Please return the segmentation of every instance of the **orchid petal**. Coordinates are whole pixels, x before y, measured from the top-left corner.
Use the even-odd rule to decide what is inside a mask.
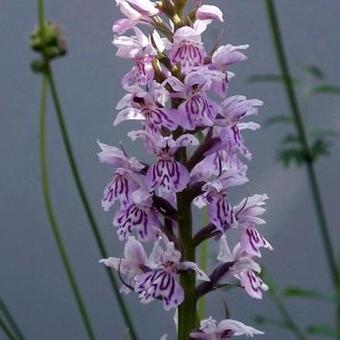
[[[145,265],[147,257],[144,248],[140,242],[136,240],[133,236],[130,236],[127,242],[126,243],[124,250],[124,254],[126,261],[135,265],[139,267],[141,267]]]
[[[174,91],[175,91],[181,94],[182,92],[183,94],[185,90],[185,87],[183,83],[175,77],[172,76],[168,78],[163,82],[162,86],[170,85]],[[186,96],[184,94],[182,95]]]
[[[237,321],[229,319],[220,322],[217,327],[217,332],[223,334],[223,332],[230,330],[234,336],[238,336],[245,335],[251,337],[255,335],[263,334],[265,333],[254,328]]]
[[[97,142],[102,151],[98,153],[98,157],[100,161],[100,162],[109,164],[118,167],[124,167],[128,164],[128,159],[122,150],[114,146],[110,146],[105,144],[98,141]]]
[[[200,269],[196,263],[188,261],[184,261],[179,264],[179,269],[182,270],[187,270],[191,269],[195,271],[196,277],[196,278],[200,280],[209,282],[210,280],[209,276],[203,271]]]
[[[201,34],[206,31],[208,25],[211,24],[212,20],[211,19],[207,19],[199,20],[199,19],[195,21],[194,26],[195,31],[199,34]]]
[[[196,12],[196,18],[200,20],[212,19],[221,21],[222,23],[223,21],[223,14],[221,10],[217,6],[209,5],[203,5],[199,7]]]
[[[219,245],[219,253],[217,259],[225,263],[232,262],[235,260],[233,255],[230,249],[225,235],[222,235]]]
[[[116,126],[122,122],[124,121],[131,120],[145,120],[145,118],[143,114],[139,110],[131,108],[127,108],[119,112],[115,120],[114,121],[113,125]]]

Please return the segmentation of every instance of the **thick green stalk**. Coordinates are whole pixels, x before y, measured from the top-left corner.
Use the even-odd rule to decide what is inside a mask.
[[[16,338],[4,321],[1,317],[0,315],[0,329],[2,329],[4,333],[7,337],[10,340],[16,340]]]
[[[88,339],[95,340],[96,338],[84,303],[70,262],[64,245],[57,220],[55,215],[54,210],[50,196],[48,174],[48,163],[46,154],[46,108],[47,86],[47,78],[45,73],[42,78],[42,83],[40,101],[40,126],[39,137],[41,178],[41,180],[44,200],[48,217],[52,231],[57,247],[60,256],[77,304],[80,314],[86,330]]]
[[[20,328],[16,322],[14,318],[7,307],[4,301],[0,298],[0,315],[4,315],[3,316],[6,320],[8,324],[11,328],[15,334],[17,340],[23,340],[25,339],[23,334]]]
[[[178,307],[178,340],[188,340],[190,336],[190,332],[196,328],[196,320],[197,302],[195,294],[195,273],[191,271],[186,271],[180,274],[180,282],[185,294],[184,302]],[[179,217],[178,224],[179,236],[182,253],[182,261],[190,261],[195,262],[195,247],[193,243],[193,228],[192,221],[191,202],[185,190],[177,195],[177,205]],[[185,165],[187,160],[186,157],[186,150],[183,148],[179,153],[177,157],[180,162]]]
[[[338,295],[340,295],[340,277],[332,244],[325,212],[312,158],[312,154],[308,142],[307,136],[294,87],[282,38],[277,13],[273,0],[265,0],[268,16],[279,65],[282,73],[286,90],[287,96],[291,109],[299,139],[300,139],[302,147],[306,156],[306,163],[307,173],[318,221],[318,223],[326,257],[334,287]],[[337,304],[337,328],[338,334],[337,339],[340,340],[340,306]]]
[[[49,85],[58,122],[71,170],[76,186],[79,195],[97,245],[100,253],[101,257],[106,258],[109,256],[107,251],[97,223],[93,213],[83,185],[75,159],[63,114],[58,93],[54,79],[53,73],[50,65],[50,61],[45,56],[45,61],[46,67],[45,72]],[[129,330],[129,334],[132,340],[139,340],[127,308],[122,297],[119,292],[119,286],[115,277],[109,268],[104,268],[107,274],[114,294],[126,325]],[[39,24],[43,34],[45,30],[43,29],[45,20],[44,7],[44,0],[38,0],[38,10]]]

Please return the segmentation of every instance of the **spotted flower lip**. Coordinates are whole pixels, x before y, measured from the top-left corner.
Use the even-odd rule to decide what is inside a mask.
[[[171,49],[170,55],[170,59],[173,64],[179,63],[181,67],[181,71],[185,74],[189,74],[196,67],[200,66],[204,64],[204,59],[207,55],[205,50],[201,39],[200,28],[198,27],[183,26],[175,31],[173,38],[174,43]]]
[[[208,319],[202,320],[199,330],[191,333],[190,335],[192,339],[211,340],[229,340],[231,337],[236,336],[246,335],[248,337],[252,337],[256,335],[264,334],[264,332],[258,330],[252,327],[246,325],[238,321],[230,319],[223,320],[217,324],[217,321],[211,317]]]
[[[266,248],[270,250],[273,250],[273,248],[269,242],[262,236],[254,226],[249,226],[243,230],[242,233],[240,243],[241,247],[243,248],[245,252],[251,256],[254,256],[261,257],[260,248]]]
[[[132,232],[136,231],[139,238],[144,241],[156,241],[160,233],[160,227],[161,227],[158,215],[156,209],[154,208],[151,194],[143,189],[138,189],[131,194],[131,201],[121,207],[116,214],[112,223],[117,227],[117,233],[118,237],[121,241],[128,239]]]
[[[193,183],[205,181],[212,177],[218,177],[221,173],[222,169],[226,169],[229,171],[238,173],[245,177],[248,168],[247,165],[242,162],[239,157],[236,153],[230,153],[223,149],[208,155],[200,162],[195,166],[191,172],[191,177]]]
[[[225,76],[221,72],[217,71],[202,70],[192,72],[188,75],[186,77],[183,83],[174,77],[168,78],[162,85],[170,85],[174,92],[171,93],[171,97],[176,98],[181,98],[186,100],[178,107],[178,121],[181,126],[188,130],[193,130],[198,127],[213,126],[215,118],[218,112],[218,106],[215,102],[208,98],[207,93],[210,89],[212,85],[212,80],[221,79]]]
[[[215,226],[219,230],[224,233],[228,228],[237,226],[237,222],[233,208],[229,201],[228,194],[228,189],[233,186],[241,185],[247,182],[249,180],[244,176],[236,171],[232,172],[226,172],[216,179],[206,183],[202,188],[203,194],[196,197],[193,202],[197,207],[201,208],[208,205],[208,211],[209,219]]]
[[[112,181],[105,187],[103,196],[102,201],[102,207],[105,211],[109,211],[116,201],[119,200],[122,205],[126,205],[131,199],[131,194],[138,189],[142,185],[139,176],[133,172],[122,168],[119,168],[115,170]]]
[[[147,130],[156,134],[160,134],[163,127],[164,127],[170,130],[175,130],[178,125],[177,118],[177,110],[166,108],[163,106],[169,97],[168,92],[164,89],[162,85],[153,82],[149,84],[149,92],[137,85],[128,88],[129,93],[125,95],[117,105],[116,109],[120,111],[114,121],[114,126],[126,121],[142,121],[146,129]]]
[[[158,190],[159,195],[164,197],[171,202],[175,202],[175,193],[180,192],[186,187],[190,180],[190,175],[187,169],[182,164],[175,160],[175,152],[181,147],[191,145],[198,145],[199,141],[192,135],[183,135],[175,141],[172,137],[155,136],[145,131],[133,131],[128,134],[133,139],[142,138],[151,151],[157,155],[157,160],[148,170],[146,176],[146,182],[150,190],[153,191]]]
[[[119,57],[133,60],[134,64],[130,71],[123,77],[122,82],[123,87],[127,89],[136,84],[141,86],[150,85],[152,84],[154,77],[154,69],[152,64],[157,53],[163,51],[165,47],[162,39],[157,31],[153,31],[152,36],[146,36],[139,28],[132,25],[131,27],[135,33],[135,35],[130,37],[121,35],[114,38],[113,43],[118,49],[117,54]],[[126,22],[122,22],[123,26]]]
[[[254,195],[250,197],[244,198],[234,209],[236,218],[239,226],[242,230],[240,244],[245,253],[249,254],[249,256],[254,256],[261,257],[260,248],[266,248],[273,251],[273,248],[269,242],[258,231],[254,226],[265,224],[265,221],[260,217],[266,210],[263,206],[268,198],[269,197],[265,194],[261,195]]]
[[[261,267],[257,263],[252,260],[252,256],[245,252],[240,243],[237,243],[232,252],[227,242],[225,234],[220,238],[220,249],[217,259],[225,263],[230,262],[235,262],[231,269],[228,273],[228,276],[232,275],[233,276],[240,281],[241,288],[244,288],[248,295],[256,299],[262,299],[262,292],[268,290],[269,288],[262,280],[258,275],[261,271]]]
[[[98,144],[102,151],[98,154],[100,161],[116,167],[114,172],[112,181],[105,187],[102,202],[103,211],[108,211],[114,204],[118,200],[124,205],[128,202],[133,191],[136,190],[144,184],[139,175],[143,170],[145,166],[133,157],[131,158],[127,157],[121,149],[98,142]]]
[[[195,263],[189,262],[180,262],[181,253],[175,249],[174,244],[168,240],[166,236],[162,235],[156,242],[152,251],[148,258],[142,244],[133,237],[129,237],[126,243],[124,252],[125,256],[124,259],[114,258],[104,259],[100,261],[106,265],[120,271],[120,273],[131,287],[139,294],[140,301],[145,304],[157,299],[163,300],[163,304],[165,311],[176,307],[184,300],[184,295],[183,290],[177,281],[177,277],[178,271],[193,270],[196,272],[196,277],[201,280],[209,281],[209,277],[202,271],[198,267]],[[129,292],[129,287],[128,287],[123,290]]]

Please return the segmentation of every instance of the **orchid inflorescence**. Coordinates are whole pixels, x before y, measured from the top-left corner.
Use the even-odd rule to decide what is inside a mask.
[[[243,52],[249,45],[234,46],[229,44],[218,47],[218,42],[209,53],[202,42],[202,35],[212,21],[223,21],[223,14],[218,7],[204,4],[200,1],[166,0],[154,2],[147,0],[116,0],[118,7],[125,17],[113,24],[114,38],[113,43],[118,49],[117,56],[131,60],[133,68],[123,77],[122,86],[128,92],[117,104],[118,114],[114,121],[114,126],[128,120],[141,122],[141,129],[127,133],[133,141],[142,140],[146,150],[154,156],[154,162],[149,164],[128,155],[124,148],[100,144],[99,160],[115,168],[112,181],[105,188],[102,205],[106,212],[118,201],[120,205],[113,222],[117,229],[118,238],[125,243],[124,258],[110,258],[101,260],[104,264],[117,270],[123,284],[121,289],[123,293],[136,292],[142,304],[161,299],[165,310],[179,308],[179,339],[228,339],[233,336],[262,334],[262,332],[236,321],[228,319],[218,323],[211,318],[201,321],[200,327],[194,322],[187,331],[182,331],[183,315],[180,310],[187,302],[188,293],[195,316],[197,300],[208,293],[227,284],[235,283],[253,298],[260,299],[268,287],[260,277],[261,268],[253,259],[261,257],[260,248],[273,248],[255,227],[266,222],[261,218],[267,198],[265,194],[245,197],[238,205],[233,205],[230,198],[230,188],[248,183],[246,159],[250,161],[251,155],[240,132],[246,129],[255,130],[259,128],[258,124],[244,121],[248,116],[256,114],[263,101],[250,99],[240,95],[227,97],[229,82],[233,75],[229,70],[230,66],[247,59]],[[220,243],[217,261],[209,276],[203,272],[195,262],[195,250],[208,238]],[[193,233],[191,214],[191,204],[199,208],[207,207],[209,224]],[[232,231],[240,231],[240,240],[231,251],[227,242],[227,234]],[[153,244],[153,249],[148,256],[143,245],[148,242]],[[196,279],[202,282],[196,285]]]

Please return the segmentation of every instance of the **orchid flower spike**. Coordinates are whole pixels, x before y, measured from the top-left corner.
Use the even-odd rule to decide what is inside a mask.
[[[245,53],[250,45],[205,44],[203,35],[211,23],[218,24],[225,20],[219,7],[202,0],[170,1],[142,0],[115,0],[122,17],[113,24],[113,46],[117,49],[116,56],[123,59],[130,65],[126,71],[121,73],[124,96],[117,102],[113,123],[115,127],[133,125],[128,134],[130,145],[111,146],[99,142],[98,159],[112,168],[112,176],[105,187],[101,204],[104,211],[112,213],[114,226],[119,240],[125,243],[123,256],[103,259],[99,261],[117,272],[122,283],[121,293],[135,293],[142,304],[160,301],[165,311],[176,310],[176,328],[183,339],[225,340],[242,335],[250,337],[264,333],[237,321],[228,319],[218,322],[211,318],[202,321],[198,330],[194,318],[188,316],[197,314],[196,302],[200,297],[216,289],[220,285],[236,282],[251,298],[260,299],[268,288],[261,278],[261,266],[254,261],[273,248],[265,236],[265,205],[268,198],[266,194],[248,195],[235,204],[235,193],[250,180],[247,171],[252,155],[246,137],[246,132],[259,130],[260,124],[247,120],[256,116],[263,102],[257,98],[249,99],[242,95],[229,95],[229,89],[232,85],[233,67],[247,59]],[[206,273],[200,269],[194,259],[202,242],[209,239],[220,247],[216,261],[210,263]],[[209,223],[205,226],[194,226],[193,210],[207,208]],[[232,233],[237,240],[231,250],[227,241]],[[168,339],[166,334],[161,339]]]

